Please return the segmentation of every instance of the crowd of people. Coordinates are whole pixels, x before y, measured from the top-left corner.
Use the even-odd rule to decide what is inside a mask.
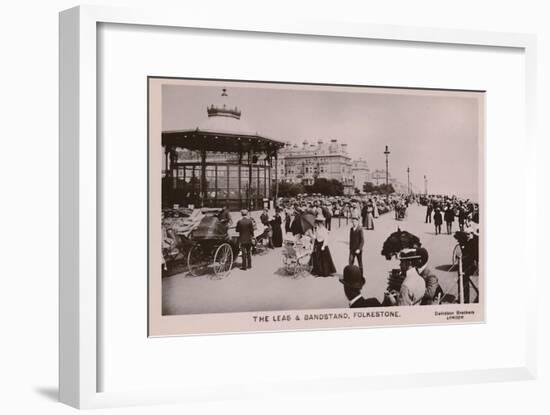
[[[268,230],[268,247],[275,248],[282,246],[283,232],[282,225],[284,221],[284,234],[295,239],[302,246],[311,246],[311,274],[320,277],[327,277],[336,273],[336,269],[329,247],[330,234],[333,226],[333,218],[345,219],[347,224],[351,222],[352,226],[350,230],[350,263],[357,261],[363,270],[362,253],[364,241],[363,230],[374,230],[375,219],[382,213],[387,212],[393,207],[390,198],[375,196],[361,199],[357,198],[350,199],[335,197],[306,196],[288,200],[282,200],[280,205],[276,207],[272,218],[267,207],[261,214],[260,221]]]
[[[458,230],[463,231],[473,223],[479,224],[479,205],[466,199],[460,199],[455,196],[442,196],[438,197],[433,196],[425,198],[423,202],[426,206],[426,214],[425,223],[432,223],[432,218],[435,229],[435,235],[441,234],[441,228],[444,221],[446,225],[446,234],[451,235],[453,231],[453,225],[456,218],[458,222]]]
[[[458,220],[458,231],[463,232],[465,240],[459,245],[465,252],[465,278],[472,276],[478,260],[476,254],[468,255],[471,250],[477,253],[478,231],[472,227],[472,223],[479,223],[479,205],[470,201],[453,196],[418,196],[399,194],[376,196],[346,200],[340,198],[304,197],[286,201],[276,208],[274,218],[269,217],[268,209],[264,210],[261,219],[263,224],[270,227],[270,235],[269,246],[277,247],[281,246],[283,235],[290,235],[302,244],[312,246],[311,263],[311,274],[318,277],[329,277],[337,272],[330,250],[330,237],[334,218],[346,218],[346,225],[350,224],[349,235],[349,259],[341,280],[344,285],[345,294],[353,307],[400,305],[419,305],[430,304],[441,300],[442,292],[437,276],[427,267],[429,254],[425,248],[410,248],[402,250],[398,255],[403,279],[399,289],[388,291],[382,303],[374,298],[363,299],[359,294],[364,283],[365,272],[363,258],[363,251],[365,244],[365,232],[375,228],[375,220],[383,213],[394,210],[396,220],[402,220],[406,215],[407,208],[413,203],[426,206],[426,223],[434,223],[437,235],[441,234],[441,224],[445,221],[447,234],[453,234],[453,223]],[[313,218],[311,226],[304,229],[303,216]]]
[[[229,210],[225,208],[217,216],[219,221],[229,229],[233,227],[239,236],[237,240],[241,255],[241,270],[252,269],[252,254],[258,239],[255,235],[258,221],[263,225],[263,234],[268,250],[282,247],[285,240],[294,240],[304,250],[308,251],[311,274],[317,277],[329,277],[338,273],[330,250],[333,227],[349,226],[349,257],[341,279],[350,307],[431,304],[441,292],[437,278],[427,265],[429,255],[425,248],[409,248],[401,250],[398,255],[403,279],[397,290],[389,290],[381,303],[375,298],[362,298],[361,291],[365,282],[365,264],[363,260],[363,252],[365,248],[365,232],[374,230],[376,220],[381,214],[394,211],[396,220],[402,220],[410,204],[416,203],[426,207],[425,223],[434,223],[436,236],[441,234],[442,222],[446,222],[446,234],[453,234],[453,223],[458,220],[458,233],[455,237],[464,253],[464,273],[468,278],[474,274],[478,259],[478,230],[471,225],[479,222],[479,207],[477,203],[451,196],[416,196],[397,194],[348,198],[307,195],[291,199],[280,199],[274,209],[264,208],[258,220],[253,219],[247,210],[241,211],[241,218],[234,224]],[[163,217],[163,254],[165,258],[176,252],[178,238],[174,231],[165,227]]]

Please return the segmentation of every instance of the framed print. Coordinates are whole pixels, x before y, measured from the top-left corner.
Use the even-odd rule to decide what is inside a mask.
[[[530,379],[535,375],[534,329],[536,265],[528,258],[538,248],[528,198],[510,199],[510,189],[535,195],[533,122],[535,81],[535,39],[530,35],[458,31],[311,21],[296,23],[256,19],[234,19],[80,6],[60,14],[60,240],[60,400],[75,407],[88,407],[243,398],[268,390],[274,395],[369,388],[383,378],[386,385],[456,383]],[[346,344],[369,345],[359,361],[350,353],[336,353]]]
[[[484,91],[453,91],[213,80],[149,78],[149,334],[162,335],[417,324],[480,322],[484,320],[483,247],[483,202]]]

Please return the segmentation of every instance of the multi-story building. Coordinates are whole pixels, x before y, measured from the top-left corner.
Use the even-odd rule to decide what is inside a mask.
[[[279,152],[279,159],[283,165],[280,177],[284,178],[285,181],[293,183],[301,183],[305,185],[312,185],[317,178],[324,178],[328,180],[335,179],[341,182],[344,186],[344,194],[354,194],[354,182],[352,170],[352,161],[347,151],[347,143],[338,143],[337,139],[332,139],[329,143],[325,143],[321,140],[311,143],[306,140],[302,141],[302,145],[286,143],[285,147]]]
[[[352,161],[352,175],[354,183],[354,187],[360,191],[362,191],[365,183],[369,181],[370,177],[370,172],[368,166],[367,161],[362,158]]]
[[[371,173],[370,178],[370,182],[377,186],[386,183],[386,171],[381,169],[376,169]],[[389,179],[391,179],[391,175],[389,175]]]
[[[382,169],[375,169],[370,175],[370,182],[377,186],[382,185],[386,183],[386,171]],[[401,193],[408,193],[409,191],[408,186],[406,182],[402,182],[393,177],[392,177],[391,173],[388,173],[388,181],[393,187],[396,192]],[[411,181],[410,187],[411,185],[411,192],[416,192],[416,188]]]

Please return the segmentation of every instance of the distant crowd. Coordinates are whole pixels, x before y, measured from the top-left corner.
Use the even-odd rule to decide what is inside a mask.
[[[426,207],[426,213],[425,222],[434,224],[436,234],[441,234],[441,228],[444,221],[446,225],[446,233],[450,235],[453,231],[453,225],[456,220],[458,223],[458,229],[462,232],[473,224],[479,224],[479,205],[467,199],[460,199],[454,196],[431,196],[423,198],[422,202]]]

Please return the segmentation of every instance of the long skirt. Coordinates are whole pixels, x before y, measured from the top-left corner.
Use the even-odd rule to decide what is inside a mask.
[[[315,275],[325,277],[329,276],[337,272],[333,262],[328,245],[323,251],[322,249],[323,243],[316,240],[314,246],[313,253],[311,257],[312,265],[312,274]]]
[[[272,231],[273,233],[272,238],[273,246],[276,247],[281,247],[283,239],[282,234],[281,224],[279,223],[274,223],[272,226]]]
[[[374,229],[374,219],[372,213],[369,212],[365,217],[363,226],[367,229],[370,230]]]

